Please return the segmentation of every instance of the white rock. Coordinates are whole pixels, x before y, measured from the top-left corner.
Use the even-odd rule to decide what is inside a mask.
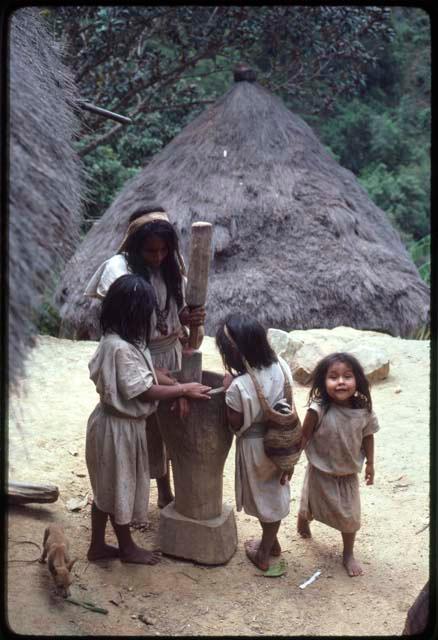
[[[364,344],[352,347],[348,347],[347,351],[358,359],[361,364],[370,383],[387,378],[389,371],[389,357],[383,349],[368,344]]]
[[[356,340],[361,341],[365,338],[381,338],[385,336],[390,338],[389,334],[381,333],[383,332],[361,330],[350,327],[344,326],[339,326],[330,330],[333,335],[340,336],[344,340]]]
[[[284,331],[276,329],[269,329],[267,333],[268,339],[276,354],[281,356],[293,370],[295,354],[303,345],[305,343],[299,339],[295,339],[288,333]]]
[[[289,335],[287,332],[277,329],[270,328],[267,332],[267,337],[269,342],[271,346],[277,354],[282,356],[282,352],[286,349],[289,339]]]
[[[323,345],[319,343],[313,342],[308,344],[304,344],[297,353],[292,367],[293,378],[302,385],[308,384],[315,365],[325,356],[332,351],[330,349],[325,350]]]
[[[87,505],[88,499],[88,494],[83,498],[72,498],[70,499],[66,502],[66,506],[69,511],[78,511],[85,507]]]
[[[369,381],[373,382],[387,378],[389,371],[389,358],[384,349],[376,345],[375,339],[384,337],[380,332],[362,331],[347,327],[337,327],[333,329],[321,329],[297,330],[289,332],[289,339],[287,347],[283,347],[283,352],[291,354],[290,358],[286,358],[292,369],[294,379],[301,384],[308,384],[312,373],[317,363],[325,356],[335,352],[348,352],[355,356],[362,365]],[[275,337],[279,346],[285,344],[284,335]],[[277,333],[279,330],[271,329],[270,331]]]

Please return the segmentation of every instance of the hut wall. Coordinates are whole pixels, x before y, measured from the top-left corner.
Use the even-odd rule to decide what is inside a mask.
[[[11,13],[9,39],[9,100],[10,118],[9,122],[10,142],[8,194],[9,204],[8,217],[9,239],[8,250],[9,304],[9,375],[12,383],[23,371],[25,358],[34,338],[36,313],[46,289],[52,285],[60,269],[71,256],[79,240],[78,234],[81,190],[81,173],[78,159],[73,148],[73,137],[79,126],[73,106],[76,94],[71,75],[62,63],[54,41],[36,8],[23,8]]]

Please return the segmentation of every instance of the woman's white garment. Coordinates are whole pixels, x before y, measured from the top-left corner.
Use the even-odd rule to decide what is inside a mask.
[[[370,413],[365,409],[353,409],[332,403],[326,410],[318,403],[312,402],[308,408],[318,413],[318,421],[313,434],[305,449],[309,464],[306,470],[302,491],[299,510],[301,515],[308,520],[315,519],[345,533],[357,531],[360,527],[361,513],[358,473],[362,470],[365,455],[362,444],[364,437],[376,433],[379,429],[377,418],[374,412]]]
[[[172,296],[169,302],[169,312],[167,318],[168,332],[167,336],[163,336],[157,328],[157,319],[155,309],[151,317],[151,337],[149,348],[155,367],[165,367],[171,370],[181,369],[181,361],[182,345],[178,338],[182,330],[179,314],[185,305],[185,291],[186,279],[183,275],[182,282],[183,304],[179,309],[175,300]],[[90,280],[85,290],[86,296],[104,299],[111,284],[119,277],[132,272],[124,254],[116,254],[104,262],[97,270]],[[150,283],[155,291],[159,308],[164,310],[166,302],[167,287],[159,269],[150,269]]]
[[[90,376],[100,397],[100,402],[89,417],[86,438],[86,461],[95,502],[100,510],[114,515],[116,524],[125,525],[135,520],[146,521],[150,484],[146,431],[146,419],[156,410],[157,402],[142,402],[136,397],[151,387],[156,381],[152,360],[146,349],[143,353],[114,333],[107,333],[101,340],[95,353],[89,363]]]
[[[235,488],[237,510],[241,511],[243,506],[245,513],[256,517],[263,522],[277,522],[288,515],[290,507],[290,487],[288,482],[281,486],[280,479],[282,473],[264,452],[263,437],[245,437],[245,433],[253,424],[263,422],[263,413],[251,377],[246,373],[235,378],[225,393],[225,402],[230,408],[243,414],[243,425],[236,434]],[[268,402],[272,406],[284,398],[284,377],[280,364],[274,363],[268,367],[254,370],[257,379]],[[292,385],[292,376],[286,362],[279,357],[287,373],[290,384]]]

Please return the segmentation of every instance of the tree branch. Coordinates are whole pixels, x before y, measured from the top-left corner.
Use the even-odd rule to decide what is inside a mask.
[[[205,99],[203,100],[197,100],[193,102],[182,103],[163,105],[156,105],[149,108],[148,112],[149,114],[154,113],[158,111],[171,110],[176,110],[188,107],[192,108],[196,106],[212,104],[217,100],[211,99]]]
[[[89,144],[78,151],[78,156],[82,158],[87,155],[93,151],[99,146],[104,144],[110,141],[123,127],[123,125],[119,124],[113,127],[100,136],[92,140]]]
[[[217,44],[214,48],[211,44],[200,53],[187,60],[183,63],[173,68],[165,74],[152,76],[145,82],[136,85],[124,95],[122,99],[118,101],[114,107],[114,110],[119,111],[128,103],[133,95],[137,95],[141,92],[147,89],[149,90],[158,83],[160,83],[160,87],[167,87],[170,83],[179,79],[185,70],[192,67],[202,59],[212,57],[217,51],[221,44]],[[137,109],[128,115],[131,117],[137,113],[139,109]],[[144,107],[148,99],[147,98],[142,103]]]

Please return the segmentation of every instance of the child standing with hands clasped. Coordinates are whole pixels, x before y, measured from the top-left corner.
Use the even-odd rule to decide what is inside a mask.
[[[305,474],[299,511],[297,529],[303,538],[311,537],[309,522],[313,518],[340,531],[343,539],[343,563],[349,576],[363,575],[363,569],[354,557],[353,550],[356,532],[360,527],[360,503],[358,475],[366,459],[365,478],[367,486],[374,483],[374,435],[379,429],[377,418],[373,411],[368,382],[362,367],[355,357],[347,353],[333,353],[320,360],[312,375],[312,384],[309,396],[309,408],[303,423],[303,433],[302,444],[309,462]]]
[[[146,431],[147,417],[156,410],[158,401],[186,397],[208,400],[211,388],[198,383],[179,384],[161,372],[156,373],[147,347],[150,339],[152,314],[156,304],[154,288],[141,276],[131,274],[121,276],[112,283],[102,304],[100,323],[103,334],[96,351],[89,363],[90,377],[95,384],[101,400],[88,419],[86,439],[86,461],[93,493],[93,500],[91,513],[92,535],[87,557],[91,561],[119,556],[122,562],[153,564],[159,561],[159,552],[142,549],[135,544],[131,536],[129,524],[133,519],[146,520],[150,479]],[[114,529],[118,542],[118,548],[105,544],[105,532],[108,516]]]
[[[292,473],[282,472],[265,453],[263,440],[266,429],[263,411],[251,376],[247,371],[248,363],[270,407],[284,399],[285,380],[292,384],[292,377],[287,363],[275,354],[268,342],[265,330],[258,321],[244,314],[232,313],[220,325],[216,335],[216,343],[221,354],[227,373],[224,378],[225,400],[229,424],[236,436],[235,488],[237,510],[259,518],[262,530],[262,539],[257,541],[247,540],[244,545],[247,557],[262,571],[269,569],[269,556],[280,556],[281,549],[277,536],[281,520],[289,514],[290,492],[289,480]]]

